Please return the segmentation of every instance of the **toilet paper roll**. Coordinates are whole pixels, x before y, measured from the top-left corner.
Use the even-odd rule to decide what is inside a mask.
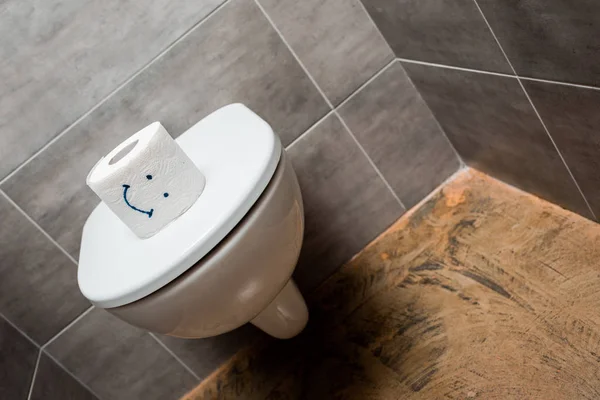
[[[155,122],[131,136],[99,161],[90,172],[86,181],[88,185],[113,212],[138,236],[142,238],[151,237],[190,208],[202,193],[205,185],[205,178],[194,164],[159,122]]]

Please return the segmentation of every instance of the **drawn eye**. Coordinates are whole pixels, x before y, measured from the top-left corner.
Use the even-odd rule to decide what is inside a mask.
[[[166,198],[169,196],[169,193],[166,192],[162,195]]]
[[[146,178],[149,180],[151,180],[153,178],[152,175],[148,174],[147,176],[146,174]]]

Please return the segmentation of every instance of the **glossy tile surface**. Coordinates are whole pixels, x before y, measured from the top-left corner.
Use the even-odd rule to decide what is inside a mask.
[[[537,109],[575,177],[596,216],[600,215],[600,137],[598,133],[600,129],[600,91],[567,86],[522,80]]]
[[[226,362],[237,352],[251,345],[258,338],[264,335],[259,330],[252,325],[248,324],[233,331],[218,336],[202,339],[184,339],[163,335],[156,336],[176,355],[202,379],[206,378],[214,371]]]
[[[405,63],[404,67],[458,152],[466,163],[504,181],[590,218],[591,214],[577,188],[516,79]]]
[[[485,399],[595,399],[600,385],[595,347],[599,334],[597,261],[600,256],[600,225],[471,169],[461,172],[420,207],[410,211],[310,295],[311,318],[305,332],[287,341],[267,340],[253,351],[241,354],[191,392],[184,400],[243,398],[248,399]]]
[[[342,264],[355,254],[400,216],[404,211],[372,167],[335,115],[331,115],[317,125],[290,148],[289,152],[301,187],[304,204],[305,220],[305,237],[301,254],[294,276],[301,289],[309,289],[321,282]]]
[[[512,72],[502,53],[475,4],[472,0],[364,0],[362,1],[398,57],[482,70],[507,73]]]
[[[128,325],[102,309],[94,309],[47,347],[48,352],[99,396],[104,399],[155,399],[160,400],[177,399],[196,384],[197,380],[180,364],[154,339],[146,332]]]
[[[0,77],[0,180],[2,178],[117,87],[222,2],[218,0],[192,2],[181,0],[152,0],[141,6],[137,3],[112,0],[98,2],[89,0],[61,0],[50,2],[39,0],[7,0],[0,3]]]
[[[99,200],[85,185],[85,177],[94,164],[123,140],[153,121],[160,120],[172,136],[177,136],[209,113],[228,103],[243,102],[267,121],[281,137],[284,144],[288,144],[328,110],[325,102],[252,0],[233,0],[213,15],[163,57],[6,182],[2,188],[55,239],[76,258],[78,253],[81,229],[85,220]]]
[[[38,352],[38,348],[20,333],[0,316],[0,399],[26,399],[29,391]]]
[[[42,345],[90,306],[80,293],[76,281],[76,265],[70,260],[0,194],[0,219],[2,227],[0,231],[0,312],[39,344]]]
[[[30,400],[99,400],[51,359],[46,354],[42,354],[37,371]]]
[[[510,1],[478,0],[479,4],[518,74],[523,76],[600,86],[600,56],[598,40],[600,29],[597,18],[600,13],[600,2],[593,0],[566,1],[562,0],[514,0]]]
[[[344,104],[340,110],[340,114],[372,160],[408,209],[417,203],[459,168],[459,160],[431,112],[410,81],[400,63],[395,63]]]
[[[371,21],[358,0],[307,0],[303,1],[287,0],[258,0],[272,20],[328,98],[335,106],[366,81],[394,57],[392,52]]]

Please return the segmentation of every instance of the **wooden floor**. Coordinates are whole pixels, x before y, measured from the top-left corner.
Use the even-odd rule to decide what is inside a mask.
[[[426,203],[402,218],[384,234],[310,295],[311,320],[303,335],[288,341],[262,340],[254,347],[242,352],[188,395],[188,399],[220,398],[239,399],[600,399],[600,225],[507,186],[473,170],[461,173]]]

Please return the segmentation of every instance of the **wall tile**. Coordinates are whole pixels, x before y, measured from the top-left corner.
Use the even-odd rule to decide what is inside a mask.
[[[97,160],[134,132],[155,120],[161,120],[170,133],[177,136],[207,114],[230,102],[243,102],[268,121],[286,145],[328,111],[325,102],[252,0],[234,0],[215,13],[161,59],[28,164],[3,185],[6,192],[53,237],[73,255],[77,257],[82,225],[99,199],[85,186],[85,177]]]
[[[26,399],[28,394],[38,352],[38,348],[20,333],[0,316],[0,399]]]
[[[398,57],[443,64],[497,72],[512,73],[510,68],[475,4],[472,0],[362,0],[367,9]]]
[[[38,343],[42,345],[90,306],[80,293],[76,281],[76,266],[14,207],[0,193],[0,219],[2,226],[0,230],[0,312]]]
[[[571,171],[574,175],[596,216],[600,216],[600,154],[600,138],[598,134],[600,130],[600,91],[568,86],[529,81],[523,79],[523,83],[567,163]]]
[[[42,354],[36,375],[31,397],[31,400],[98,400],[96,396],[91,393],[45,354]]]
[[[600,46],[598,42],[600,27],[597,20],[600,13],[600,2],[593,0],[568,1],[562,0],[514,0],[508,1],[478,0],[479,4],[518,74],[524,76],[595,85],[600,85]]]
[[[404,211],[372,167],[335,115],[331,115],[308,132],[288,150],[299,180],[303,195],[305,216],[305,238],[298,266],[294,276],[301,289],[309,289],[314,287],[367,244],[399,217]]]
[[[334,105],[338,104],[392,59],[393,55],[388,46],[364,11],[358,0],[258,0],[326,95]]]
[[[100,397],[104,399],[158,399],[162,400],[177,399],[198,383],[195,378],[146,332],[127,324],[101,309],[94,309],[48,346],[47,351]]]
[[[153,0],[142,5],[135,2],[78,0],[60,0],[51,2],[40,0],[7,0],[0,3],[0,76],[0,179],[21,163],[145,64],[224,0],[211,0],[193,2],[182,0]]]
[[[518,187],[590,218],[590,213],[583,199],[516,79],[512,78],[404,63],[404,67],[463,159],[469,165]]]
[[[247,346],[251,345],[255,339],[262,335],[262,332],[250,324],[247,324],[235,330],[218,336],[202,339],[184,339],[163,335],[157,335],[162,342],[202,379],[206,378],[210,374],[227,361],[238,351]]]
[[[455,153],[431,112],[410,81],[400,63],[395,63],[343,105],[340,114],[372,160],[407,208],[416,204],[459,168],[460,164]]]

